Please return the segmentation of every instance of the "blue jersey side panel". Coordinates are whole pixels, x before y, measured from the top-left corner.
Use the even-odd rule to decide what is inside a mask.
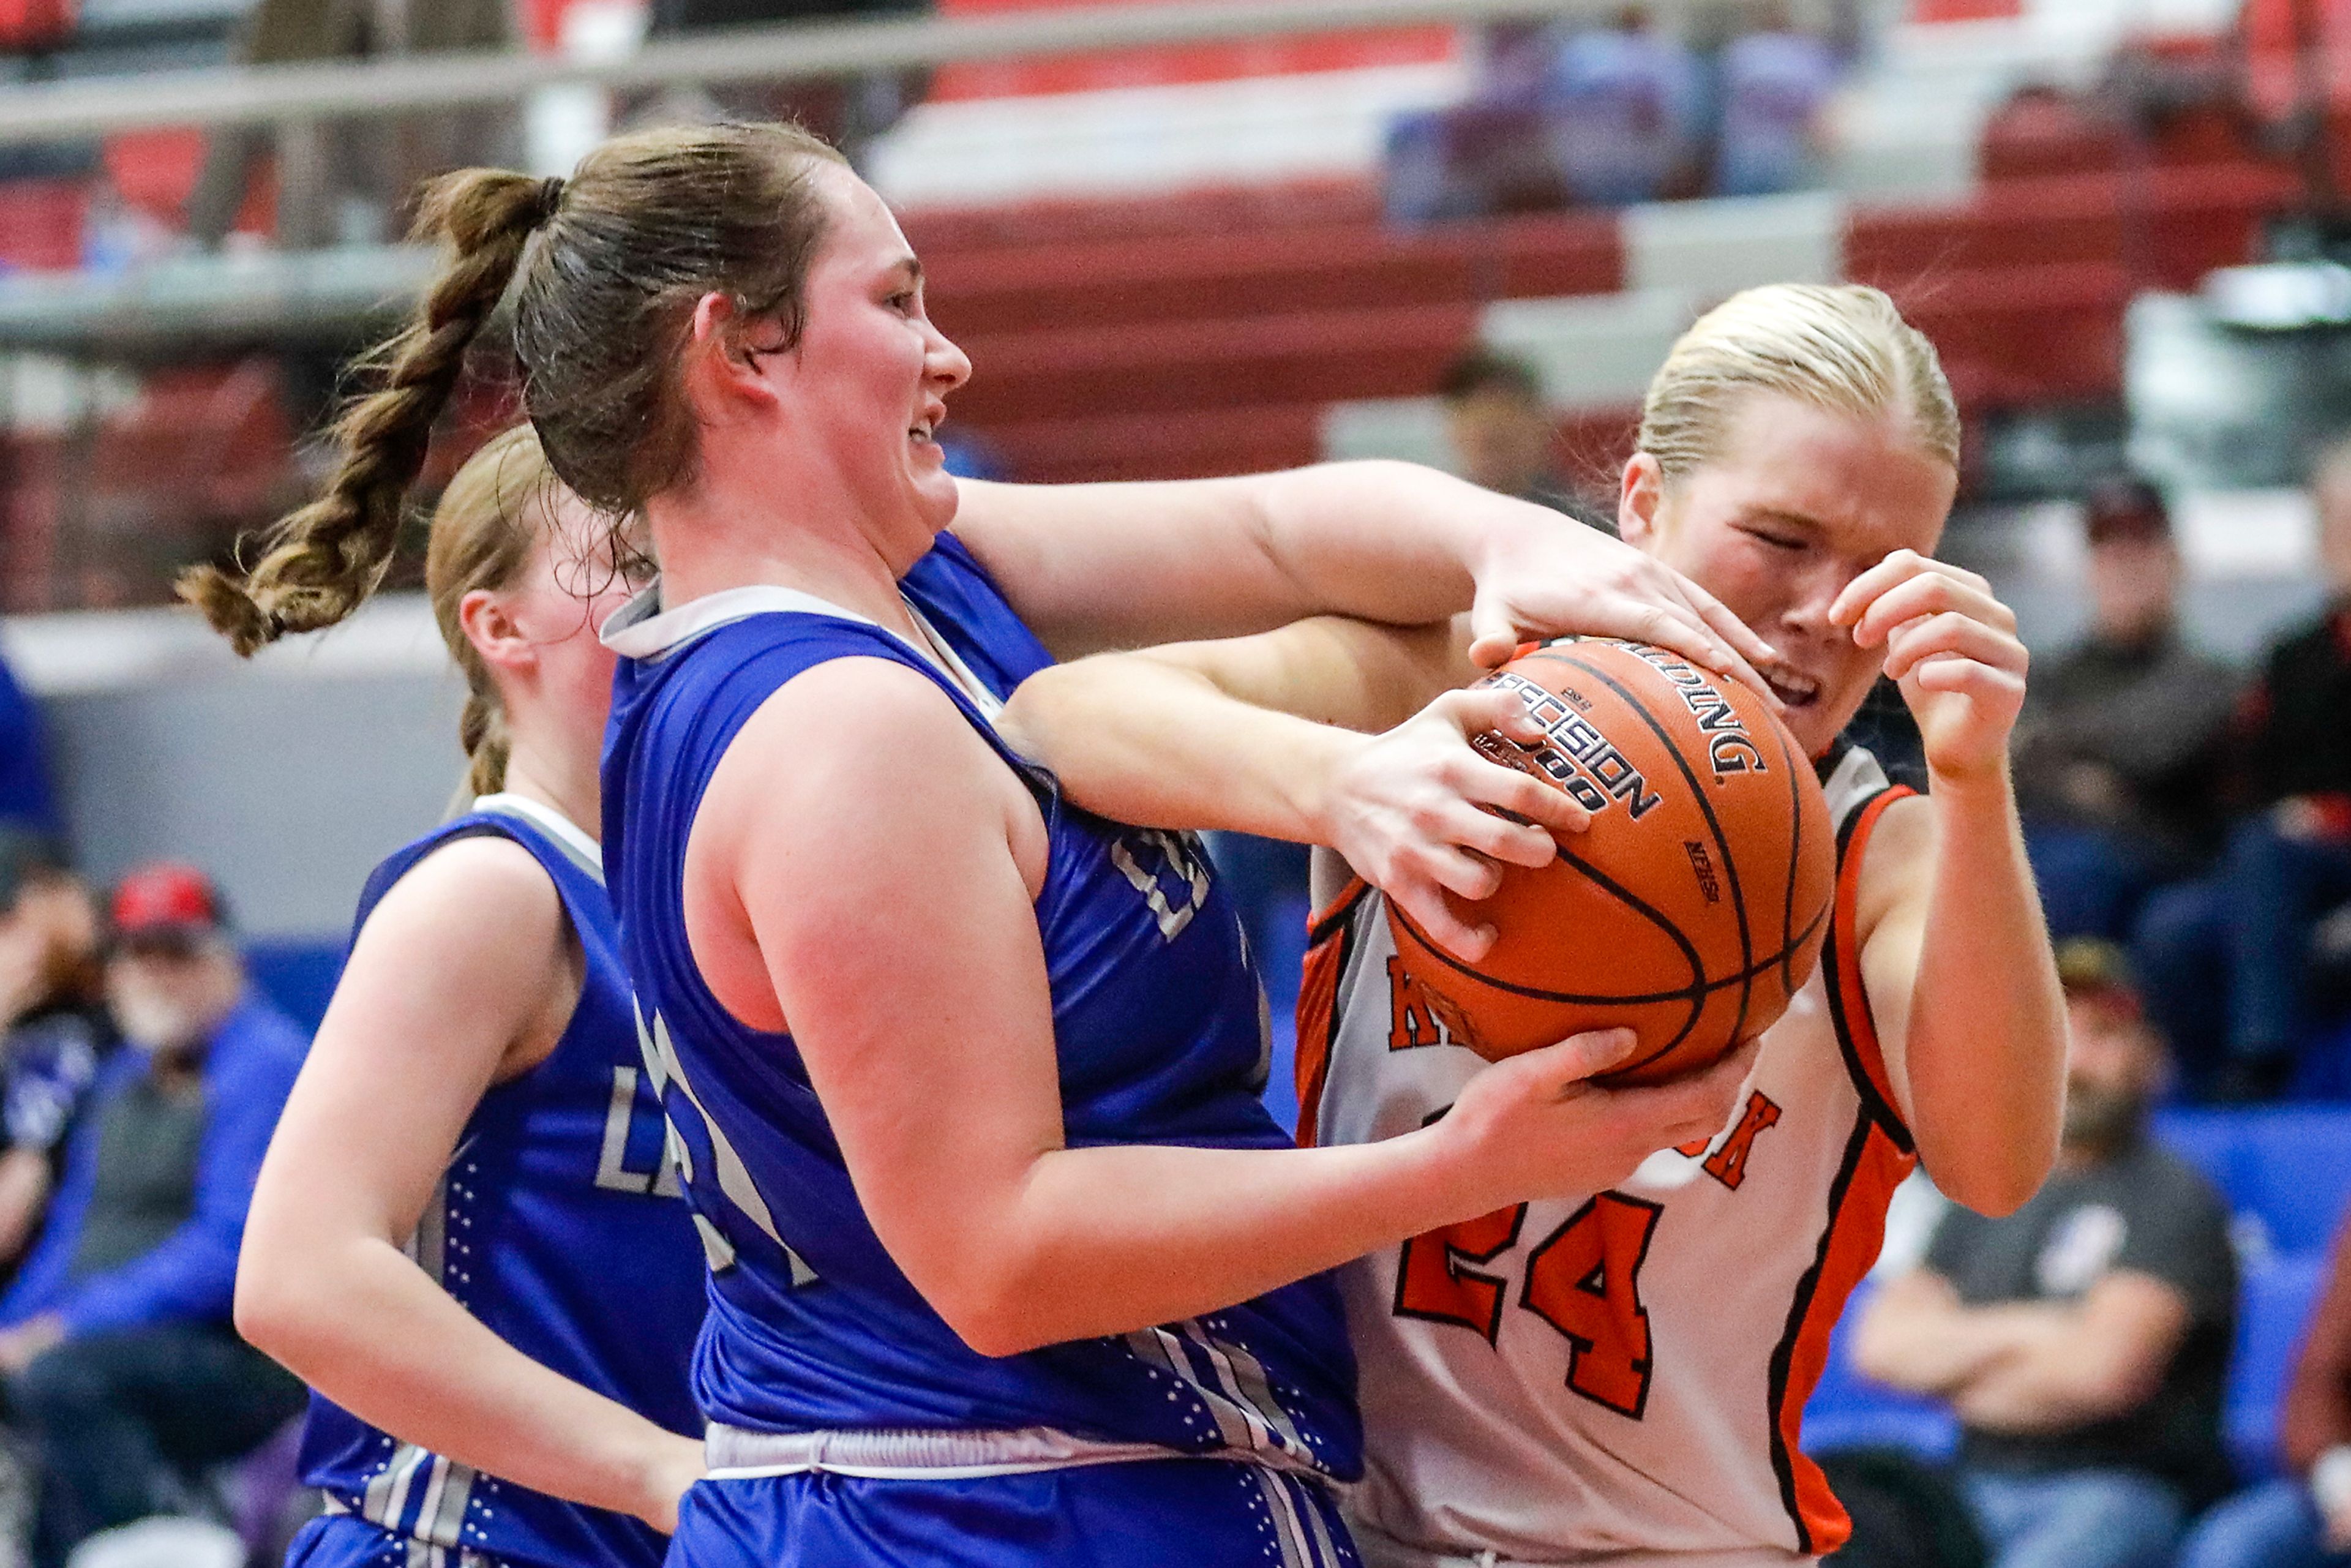
[[[711,998],[689,953],[681,904],[684,851],[700,796],[737,731],[771,694],[801,671],[841,656],[893,659],[935,679],[1037,794],[1050,836],[1050,867],[1036,909],[1049,969],[1067,1134],[1071,1144],[1151,1143],[1273,1148],[1288,1141],[1258,1100],[1264,1068],[1260,1000],[1236,922],[1195,841],[1096,819],[1060,800],[1050,779],[1013,757],[953,681],[879,627],[823,614],[771,610],[721,622],[654,656],[621,661],[604,768],[606,862],[652,1060],[683,1146],[690,1202],[732,1260],[717,1270],[695,1370],[697,1396],[712,1419],[756,1429],[1056,1427],[1083,1436],[1190,1449],[1279,1451],[1346,1478],[1357,1471],[1360,1444],[1343,1315],[1329,1281],[1313,1278],[1199,1320],[992,1360],[967,1348],[907,1282],[867,1224],[791,1037],[747,1030]],[[987,686],[1000,696],[1050,659],[962,546],[946,536],[901,583],[908,599]]]
[[[701,1432],[689,1381],[690,1354],[705,1304],[705,1272],[693,1222],[664,1154],[664,1134],[658,1101],[644,1078],[611,905],[595,869],[517,815],[482,810],[447,823],[387,859],[366,884],[356,925],[361,925],[393,883],[435,848],[456,838],[494,833],[515,841],[535,855],[556,885],[585,957],[585,983],[569,1027],[546,1061],[485,1093],[423,1217],[413,1250],[420,1265],[488,1327],[531,1358],[683,1435]],[[664,1542],[637,1520],[527,1491],[391,1437],[315,1394],[302,1454],[304,1479],[392,1534],[549,1568],[658,1564]]]

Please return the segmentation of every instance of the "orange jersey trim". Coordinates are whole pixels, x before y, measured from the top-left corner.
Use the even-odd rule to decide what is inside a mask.
[[[1849,817],[1838,842],[1838,874],[1829,938],[1823,952],[1823,977],[1835,1032],[1849,1071],[1866,1107],[1905,1155],[1912,1151],[1911,1136],[1899,1113],[1865,988],[1861,962],[1857,912],[1861,874],[1866,847],[1886,809],[1898,800],[1917,794],[1907,787],[1893,785],[1869,799]]]
[[[1831,1217],[1812,1267],[1800,1281],[1786,1336],[1775,1351],[1770,1375],[1772,1393],[1772,1459],[1802,1552],[1822,1556],[1838,1550],[1851,1534],[1850,1520],[1818,1467],[1799,1447],[1803,1410],[1826,1365],[1832,1333],[1854,1290],[1874,1266],[1882,1248],[1887,1209],[1895,1190],[1916,1166],[1915,1156],[1896,1145],[1884,1126],[1865,1113],[1860,1117],[1830,1198]]]
[[[1323,909],[1309,918],[1309,947],[1303,964],[1296,1018],[1295,1078],[1299,1110],[1297,1141],[1301,1146],[1313,1146],[1318,1137],[1320,1103],[1326,1084],[1339,1021],[1337,1005],[1338,991],[1353,951],[1355,913],[1371,888],[1361,877],[1351,877],[1345,888]]]

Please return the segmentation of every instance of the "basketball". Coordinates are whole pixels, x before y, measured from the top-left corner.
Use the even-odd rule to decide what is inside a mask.
[[[1499,890],[1474,909],[1498,934],[1490,950],[1474,966],[1439,947],[1391,902],[1388,913],[1404,973],[1455,1040],[1497,1061],[1581,1032],[1629,1025],[1640,1037],[1635,1054],[1603,1080],[1615,1085],[1655,1082],[1707,1065],[1776,1020],[1812,974],[1828,927],[1836,864],[1830,818],[1814,770],[1758,693],[1651,645],[1573,637],[1531,647],[1480,684],[1516,690],[1548,736],[1533,751],[1490,731],[1472,742],[1489,759],[1551,779],[1593,813],[1586,833],[1563,835],[1558,857],[1544,868],[1506,867]]]

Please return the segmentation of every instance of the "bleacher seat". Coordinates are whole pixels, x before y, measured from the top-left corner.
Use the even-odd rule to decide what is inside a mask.
[[[2224,1430],[2230,1452],[2243,1477],[2255,1479],[2275,1469],[2279,1411],[2304,1329],[2325,1277],[2325,1257],[2306,1253],[2279,1257],[2264,1266],[2248,1270],[2241,1284],[2237,1338],[2231,1364]]]
[[[1862,1376],[1852,1365],[1850,1346],[1855,1328],[1876,1286],[1866,1280],[1854,1293],[1833,1336],[1830,1353],[1820,1381],[1806,1406],[1802,1441],[1808,1453],[1848,1447],[1889,1446],[1932,1457],[1949,1455],[1958,1441],[1958,1426],[1944,1405],[1896,1391]]]
[[[2323,1250],[2351,1201],[2351,1106],[2278,1106],[2247,1110],[2174,1110],[2159,1113],[2156,1130],[2164,1142],[2202,1170],[2225,1193],[2237,1214],[2257,1220],[2268,1247],[2283,1255]]]

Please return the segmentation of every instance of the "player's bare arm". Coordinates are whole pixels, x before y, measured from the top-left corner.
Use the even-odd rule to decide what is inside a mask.
[[[1492,933],[1464,919],[1441,894],[1476,900],[1495,891],[1501,863],[1540,867],[1554,858],[1551,833],[1583,831],[1590,815],[1562,791],[1481,758],[1464,740],[1490,728],[1532,745],[1541,737],[1518,698],[1499,692],[1460,690],[1482,673],[1468,653],[1472,635],[1467,615],[1418,627],[1393,627],[1325,616],[1254,636],[1094,656],[1040,672],[1016,691],[1000,725],[1008,738],[1055,770],[1072,800],[1104,815],[1148,826],[1229,830],[1332,848],[1453,951],[1474,960],[1491,944]]]
[[[1029,623],[1058,655],[1264,632],[1311,615],[1338,614],[1399,625],[1422,624],[1468,612],[1479,663],[1498,666],[1521,639],[1573,631],[1644,639],[1755,684],[1750,662],[1771,657],[1770,646],[1695,583],[1641,552],[1539,506],[1490,493],[1424,466],[1398,462],[1353,462],[1223,480],[1062,486],[962,483],[956,528]]]
[[[789,1028],[876,1233],[914,1286],[972,1347],[994,1355],[1146,1326],[1217,1309],[1426,1230],[1529,1196],[1604,1187],[1665,1143],[1711,1134],[1746,1062],[1735,1054],[1713,1072],[1655,1091],[1614,1092],[1581,1082],[1632,1047],[1628,1031],[1591,1035],[1488,1069],[1439,1124],[1383,1145],[1342,1149],[1221,1150],[1140,1145],[1066,1148],[1043,952],[1031,905],[1043,875],[1044,828],[1027,792],[934,683],[899,665],[852,657],[813,669],[772,695],[731,744],[699,810],[687,861],[688,921],[698,962],[719,1001],[753,1028]]]
[[[273,1139],[252,1200],[239,1265],[235,1321],[247,1339],[363,1420],[456,1461],[541,1491],[636,1515],[669,1531],[681,1492],[703,1469],[700,1446],[545,1368],[505,1342],[434,1282],[404,1251],[475,1107],[488,1088],[535,1065],[554,1049],[580,987],[580,957],[552,883],[526,849],[502,839],[461,840],[432,853],[389,891],[365,924]]]
[[[1987,1215],[2011,1212],[2037,1190],[2054,1159],[2063,1092],[2065,1015],[2043,920],[2024,851],[2007,767],[2007,744],[2022,704],[2027,657],[2010,613],[1979,576],[1903,549],[1856,578],[1837,598],[1830,615],[1865,647],[1878,647],[1918,723],[1929,773],[1928,794],[1889,807],[1861,872],[1862,969],[1896,1107],[1912,1131],[1923,1165],[1947,1196]]]

